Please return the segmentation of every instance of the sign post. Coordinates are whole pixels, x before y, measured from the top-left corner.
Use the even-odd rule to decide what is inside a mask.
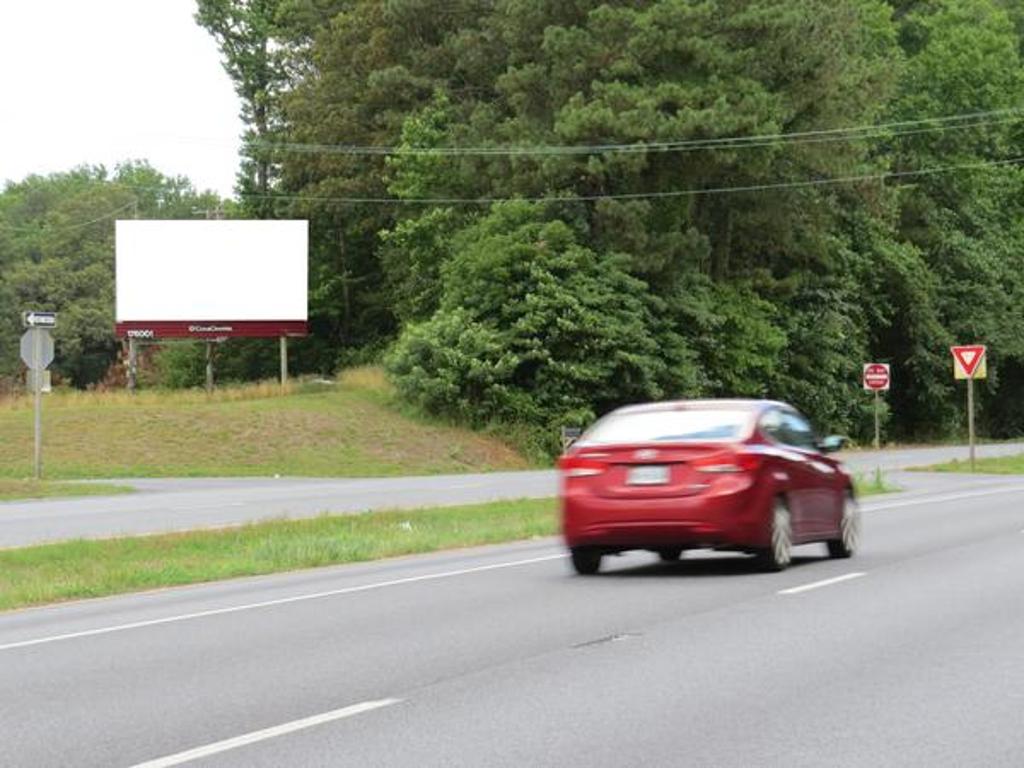
[[[891,382],[890,365],[881,363],[868,363],[863,366],[862,382],[864,390],[874,392],[874,426],[875,430],[874,445],[875,450],[880,449],[880,393],[889,390]]]
[[[583,429],[579,427],[562,426],[561,431],[561,440],[563,453],[581,436]]]
[[[26,312],[23,316],[23,322],[28,330],[21,336],[20,348],[21,358],[29,370],[29,380],[34,396],[34,450],[33,459],[35,480],[42,477],[42,420],[41,420],[44,373],[53,360],[55,352],[53,340],[50,334],[50,329],[56,327],[56,313]]]
[[[976,453],[974,391],[974,379],[987,379],[987,348],[983,345],[964,345],[951,347],[954,363],[954,377],[958,380],[967,379],[967,399],[970,466],[972,473],[975,469]]]

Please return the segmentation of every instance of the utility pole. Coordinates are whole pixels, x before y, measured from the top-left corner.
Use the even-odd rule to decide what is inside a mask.
[[[137,388],[137,365],[138,361],[137,354],[137,340],[133,337],[129,335],[128,342],[128,360],[127,387],[130,394],[135,396]],[[133,199],[133,217],[136,221],[139,217],[138,197]]]

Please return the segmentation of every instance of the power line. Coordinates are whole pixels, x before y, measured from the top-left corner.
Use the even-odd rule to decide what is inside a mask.
[[[486,205],[518,201],[527,202],[588,202],[602,200],[628,200],[676,198],[840,185],[852,183],[921,177],[959,171],[987,169],[1024,163],[1024,155],[1005,160],[935,167],[931,168],[799,181],[725,187],[630,193],[613,193],[586,195],[467,198],[453,197],[421,198],[406,199],[377,197],[338,197],[280,193],[276,194],[243,193],[244,197],[312,202],[358,204],[439,205]]]
[[[616,153],[685,152],[713,149],[733,149],[793,144],[864,140],[951,130],[963,130],[1016,122],[1024,119],[1024,109],[1013,108],[840,128],[798,132],[656,142],[612,143],[587,145],[427,147],[387,146],[364,146],[340,144],[260,141],[248,142],[247,146],[268,150],[304,154],[333,154],[359,156],[479,156],[582,155]],[[928,126],[913,130],[917,126]]]
[[[842,185],[852,183],[921,177],[959,171],[978,170],[1024,164],[1024,155],[1003,160],[944,166],[924,169],[774,183],[707,188],[629,193],[608,193],[589,195],[559,195],[472,198],[454,197],[415,198],[328,196],[282,193],[263,194],[259,193],[240,193],[245,197],[275,200],[353,204],[440,205],[487,205],[517,201],[530,202],[590,202],[602,200],[631,200],[676,198]],[[0,220],[0,225],[9,231],[24,232],[64,232],[86,227],[111,218],[138,203],[137,198],[128,203],[91,220],[61,227],[13,227]],[[106,182],[120,188],[138,191],[150,191],[163,189],[159,187],[134,186],[116,182]]]
[[[74,231],[111,218],[124,211],[137,205],[138,201],[135,199],[125,205],[113,210],[94,219],[69,225],[65,225],[58,227],[13,227],[0,220],[0,225],[9,231],[22,232],[34,232],[38,233],[45,232],[49,233],[60,232]]]

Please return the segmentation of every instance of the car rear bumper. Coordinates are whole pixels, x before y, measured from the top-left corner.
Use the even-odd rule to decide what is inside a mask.
[[[666,547],[735,547],[741,549],[756,549],[767,545],[768,533],[767,521],[771,506],[772,493],[752,485],[734,492],[686,497],[651,499],[627,499],[607,498],[585,492],[563,492],[561,503],[563,533],[568,547],[595,546],[610,549],[656,549]]]

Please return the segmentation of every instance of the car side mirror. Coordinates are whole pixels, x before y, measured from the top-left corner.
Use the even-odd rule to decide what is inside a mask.
[[[830,435],[818,441],[817,446],[820,452],[825,453],[831,453],[839,451],[843,449],[847,442],[847,438],[839,435]]]

